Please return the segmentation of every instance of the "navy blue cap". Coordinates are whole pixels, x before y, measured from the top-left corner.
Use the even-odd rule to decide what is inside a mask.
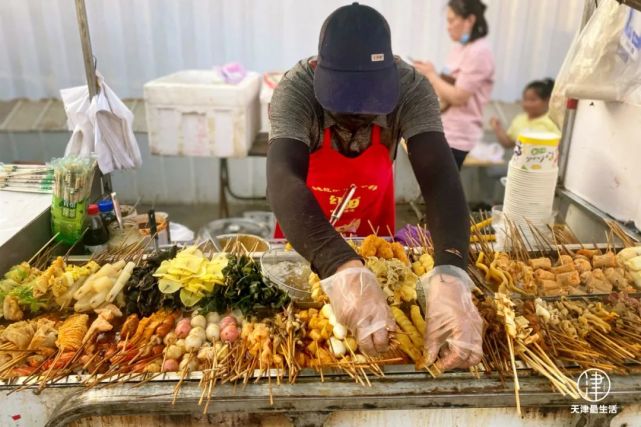
[[[374,9],[368,6],[354,3],[336,10],[325,20],[320,33],[318,58],[314,76],[314,90],[316,98],[324,109],[338,113],[363,114],[388,114],[396,107],[400,94],[399,76],[392,52],[390,28],[384,17]]]
[[[113,204],[112,200],[108,199],[107,200],[103,200],[98,203],[98,207],[100,212],[109,212],[114,210]]]

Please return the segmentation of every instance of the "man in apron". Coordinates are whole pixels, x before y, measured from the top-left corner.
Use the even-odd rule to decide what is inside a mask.
[[[321,30],[318,56],[303,60],[287,72],[275,90],[270,106],[271,135],[267,161],[268,198],[279,222],[276,237],[286,236],[295,249],[307,259],[323,280],[322,285],[330,300],[337,318],[355,334],[363,351],[370,354],[384,353],[388,347],[388,332],[396,327],[385,297],[375,277],[340,234],[365,236],[378,229],[378,235],[392,235],[395,228],[394,180],[393,165],[399,139],[407,140],[409,158],[426,204],[426,215],[435,249],[435,269],[422,280],[426,293],[427,329],[425,333],[425,353],[430,364],[437,360],[442,369],[465,368],[479,363],[482,353],[482,321],[471,299],[472,282],[465,271],[469,241],[469,216],[456,165],[443,133],[438,100],[428,81],[412,67],[392,54],[390,29],[384,17],[372,8],[355,3],[338,9],[327,18]],[[351,184],[356,186],[356,191],[338,223],[332,226],[328,219]]]

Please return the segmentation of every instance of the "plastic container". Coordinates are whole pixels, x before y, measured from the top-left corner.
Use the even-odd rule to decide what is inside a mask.
[[[145,83],[144,94],[150,150],[151,154],[222,158],[245,157],[252,145],[259,129],[259,94],[261,78],[258,73],[248,72],[244,80],[234,86],[220,81],[214,70],[185,70]]]
[[[281,248],[275,248],[264,253],[261,259],[261,270],[265,281],[277,286],[288,293],[293,302],[311,302],[311,288],[309,284],[309,277],[311,273],[310,263],[294,250],[286,251]]]
[[[108,199],[107,200],[103,200],[98,203],[98,208],[103,222],[106,228],[109,230],[111,224],[117,221],[112,200]]]
[[[51,210],[52,222],[52,231],[54,235],[58,234],[58,240],[70,245],[75,243],[81,239],[85,224],[87,208],[87,202],[85,199],[75,203],[69,202],[53,194]]]
[[[155,212],[157,227],[157,231],[158,241],[160,245],[165,245],[171,243],[170,236],[168,232],[169,222],[169,215],[165,212]],[[127,219],[126,223],[135,223],[138,229],[139,236],[147,237],[151,235],[151,231],[149,223],[149,218],[147,214],[139,214],[135,216]],[[153,244],[150,240],[150,246]]]
[[[90,204],[87,210],[88,218],[87,216],[88,228],[83,237],[83,242],[86,249],[93,254],[95,254],[107,249],[107,244],[109,239],[109,235],[100,215],[98,205],[94,204]]]
[[[558,147],[560,140],[560,135],[550,132],[528,132],[518,135],[515,149],[510,164],[515,167],[527,171],[541,171],[543,172],[557,169],[559,156]]]
[[[233,217],[231,218],[221,219],[213,221],[202,227],[197,234],[199,238],[206,239],[208,235],[215,236],[234,234],[244,234],[268,238],[270,235],[270,231],[268,227],[250,219]]]

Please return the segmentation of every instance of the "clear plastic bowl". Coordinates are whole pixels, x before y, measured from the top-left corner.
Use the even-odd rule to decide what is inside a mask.
[[[265,281],[275,285],[287,292],[294,302],[311,302],[311,289],[309,283],[309,277],[311,273],[310,263],[299,254],[293,250],[287,251],[282,248],[274,248],[264,253],[261,259],[261,268],[263,277]]]

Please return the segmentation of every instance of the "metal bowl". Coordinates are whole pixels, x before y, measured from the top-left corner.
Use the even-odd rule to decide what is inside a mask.
[[[311,273],[310,263],[294,250],[287,251],[282,248],[274,248],[264,253],[261,259],[261,268],[263,277],[265,281],[279,287],[288,293],[291,299],[296,303],[312,302],[311,293],[311,288],[309,284],[309,277]]]
[[[270,244],[264,239],[258,236],[247,234],[224,234],[216,236],[221,248],[227,252],[247,251],[252,252],[266,252],[270,250]]]
[[[246,218],[226,218],[213,221],[207,224],[200,229],[198,233],[198,237],[207,235],[215,236],[231,234],[246,234],[254,236],[259,236],[263,238],[269,238],[270,234],[268,227]]]

